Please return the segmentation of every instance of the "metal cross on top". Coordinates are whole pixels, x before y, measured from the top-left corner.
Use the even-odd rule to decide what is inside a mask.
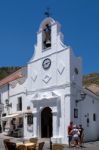
[[[44,14],[46,17],[50,17],[51,16],[50,9],[51,8],[47,8]]]

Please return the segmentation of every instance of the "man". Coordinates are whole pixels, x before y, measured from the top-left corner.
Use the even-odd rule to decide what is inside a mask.
[[[73,122],[70,122],[69,126],[68,127],[68,140],[69,148],[71,145],[72,137],[72,133],[71,132],[73,128]]]
[[[81,124],[80,123],[78,130],[79,128],[80,135],[79,133],[80,143],[81,148],[82,146],[82,145],[84,141],[83,142],[84,134],[84,130]]]

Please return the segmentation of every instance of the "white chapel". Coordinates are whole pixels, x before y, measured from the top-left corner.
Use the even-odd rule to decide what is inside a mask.
[[[76,125],[82,124],[85,134],[85,141],[89,141],[99,139],[99,122],[99,97],[89,90],[84,88],[82,84],[82,61],[80,57],[76,57],[71,47],[64,44],[63,38],[63,34],[61,32],[61,28],[60,24],[51,17],[46,17],[41,23],[38,30],[37,35],[37,42],[34,47],[34,52],[26,67],[23,67],[14,73],[5,78],[0,81],[0,102],[1,100],[0,108],[2,131],[4,133],[9,130],[11,124],[16,126],[14,127],[20,130],[19,135],[15,135],[17,134],[13,132],[13,136],[33,137],[44,138],[51,138],[52,143],[68,143],[67,128],[71,120]]]

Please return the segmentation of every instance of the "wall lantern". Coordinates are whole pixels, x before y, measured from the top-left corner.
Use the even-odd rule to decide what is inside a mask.
[[[76,100],[76,102],[75,100],[76,104],[81,101],[83,101],[86,97],[86,93],[82,92],[80,94],[81,98]]]

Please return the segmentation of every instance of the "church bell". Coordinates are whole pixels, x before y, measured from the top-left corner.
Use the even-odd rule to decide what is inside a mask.
[[[51,47],[51,42],[52,41],[48,40],[46,42],[46,47]]]

